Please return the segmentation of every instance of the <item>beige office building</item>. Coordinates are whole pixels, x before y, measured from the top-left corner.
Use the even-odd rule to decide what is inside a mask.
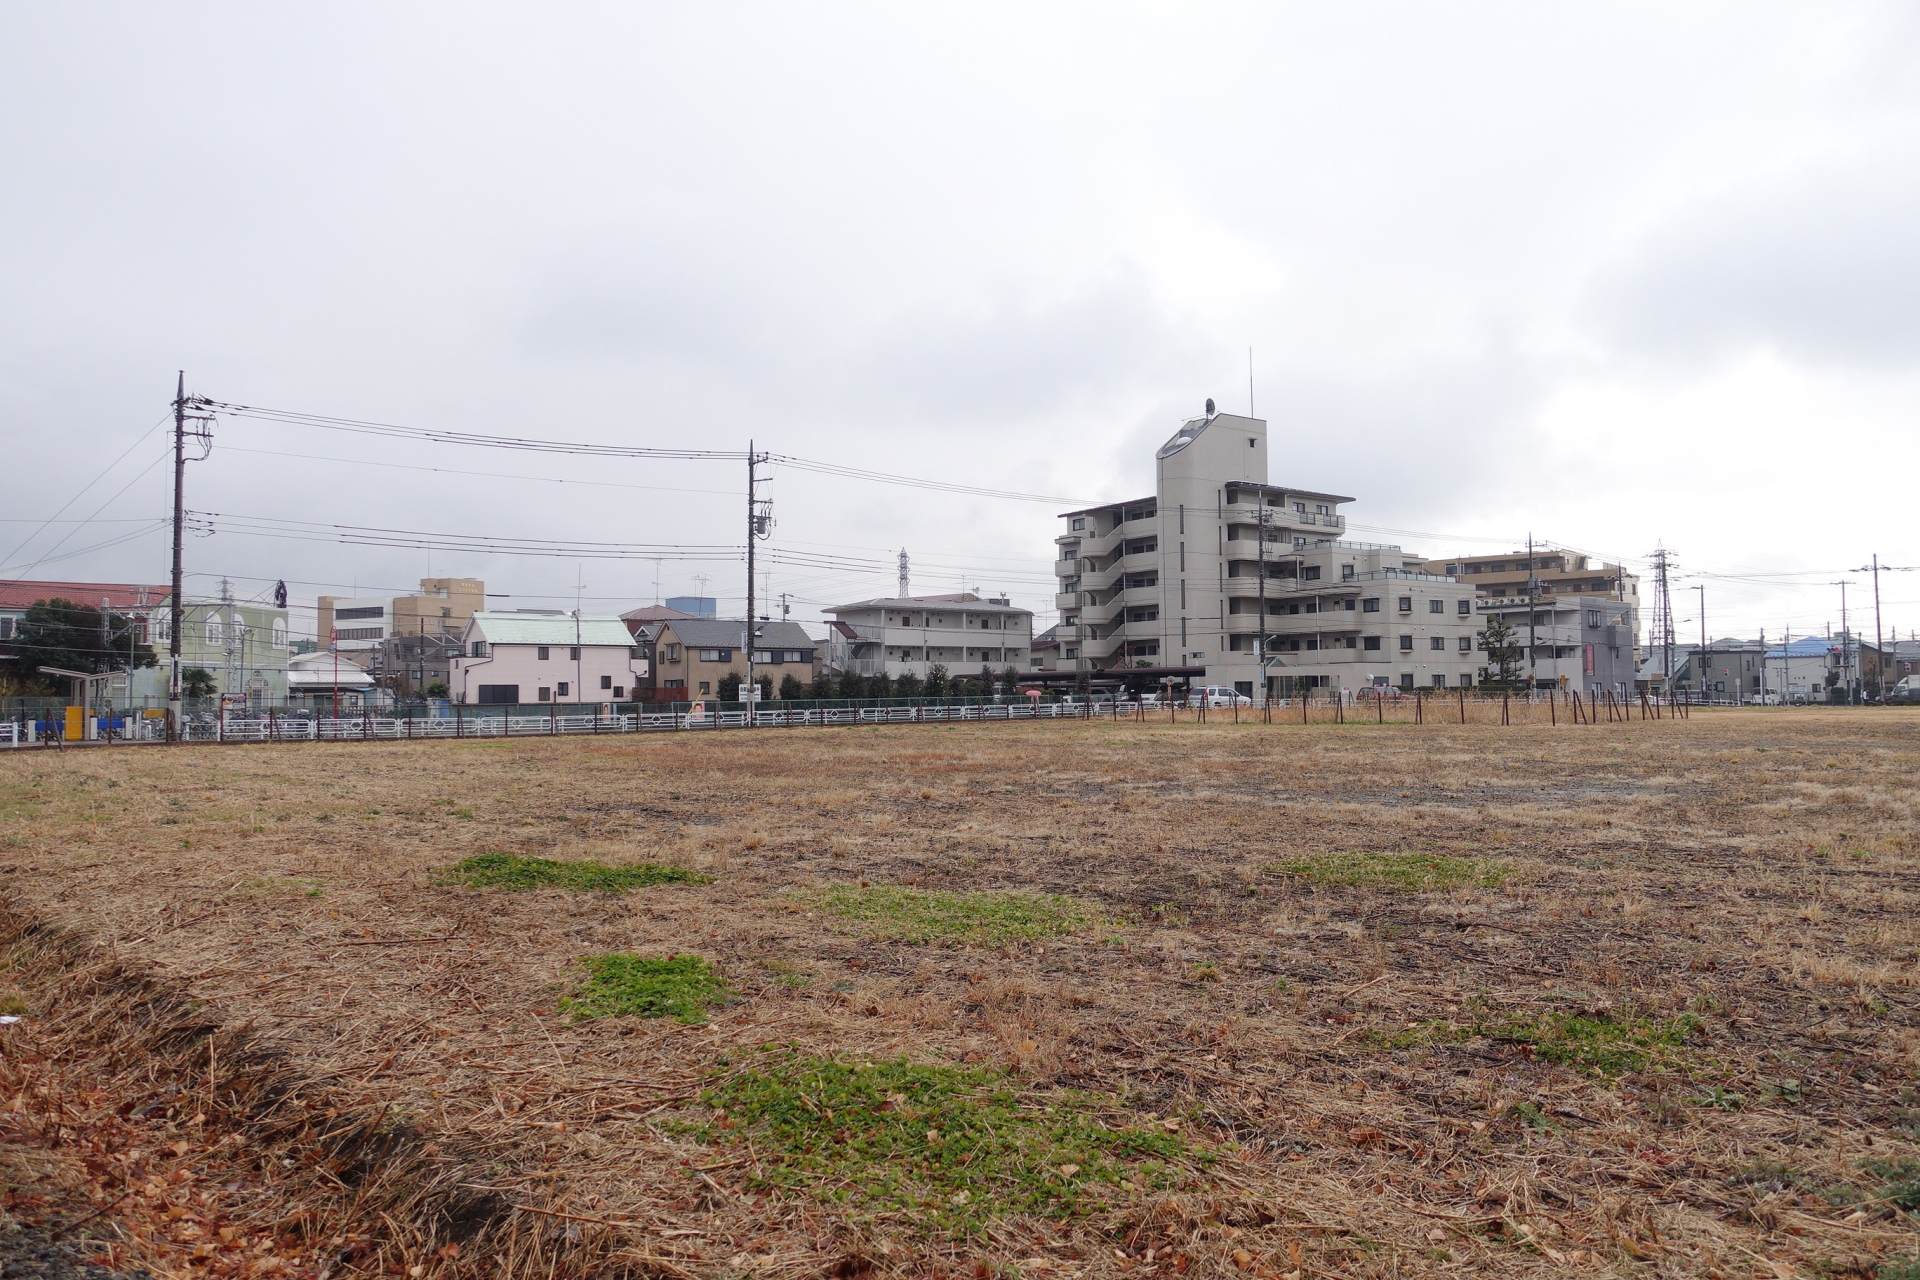
[[[1204,681],[1255,696],[1312,688],[1469,688],[1483,677],[1472,585],[1425,570],[1425,559],[1390,545],[1344,540],[1346,496],[1269,483],[1266,421],[1212,411],[1186,422],[1156,453],[1157,490],[1152,496],[1067,513],[1058,544],[1059,669],[1092,671],[1125,667],[1204,668]]]

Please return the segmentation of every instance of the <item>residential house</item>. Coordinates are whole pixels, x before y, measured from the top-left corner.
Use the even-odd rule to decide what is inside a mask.
[[[845,657],[836,656],[836,670],[894,677],[910,674],[924,679],[934,664],[943,665],[951,675],[966,677],[986,667],[998,672],[1009,666],[1026,668],[1032,648],[1032,611],[1011,605],[1006,598],[983,599],[972,593],[878,598],[825,609],[845,646]]]
[[[0,667],[10,669],[14,663],[13,642],[16,630],[34,604],[61,598],[93,609],[103,608],[133,620],[134,642],[151,644],[155,633],[155,618],[164,618],[171,593],[165,585],[56,581],[0,581]],[[17,672],[19,678],[32,680],[36,672]]]
[[[449,680],[453,699],[460,703],[509,705],[523,703],[606,703],[628,701],[633,688],[647,675],[646,662],[621,618],[523,610],[475,612],[464,630],[462,655],[451,660]]]
[[[381,701],[379,689],[371,672],[364,663],[365,653],[350,655],[321,649],[292,654],[288,662],[288,706],[311,708],[324,716],[337,712],[357,714]]]
[[[688,699],[717,696],[721,680],[730,675],[746,676],[746,653],[743,647],[748,625],[745,621],[686,618],[661,620],[652,639],[653,673],[658,697],[672,699],[682,694]],[[775,693],[788,675],[809,685],[821,670],[820,645],[798,623],[763,620],[754,624],[753,655],[755,678],[770,677]]]

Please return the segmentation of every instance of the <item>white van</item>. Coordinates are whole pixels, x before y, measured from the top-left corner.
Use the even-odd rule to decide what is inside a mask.
[[[1195,690],[1189,695],[1188,702],[1189,707],[1205,707],[1210,709],[1227,708],[1238,706],[1249,707],[1253,705],[1252,697],[1237,693],[1234,689],[1224,686],[1207,686],[1201,689]]]

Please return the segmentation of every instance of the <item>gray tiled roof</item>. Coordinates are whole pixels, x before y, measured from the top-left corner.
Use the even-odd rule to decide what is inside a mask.
[[[681,643],[692,648],[739,648],[746,623],[741,620],[675,619],[662,624]],[[754,648],[800,649],[817,647],[820,643],[807,634],[800,624],[791,622],[762,622],[755,625],[758,634]]]

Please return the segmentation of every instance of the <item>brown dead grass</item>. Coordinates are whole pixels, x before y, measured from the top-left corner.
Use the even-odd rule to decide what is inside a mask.
[[[1870,1274],[1876,1260],[1917,1248],[1910,1220],[1831,1203],[1817,1188],[1867,1182],[1859,1161],[1915,1156],[1920,1127],[1918,715],[1784,709],[1601,725],[1051,724],[822,730],[610,740],[110,750],[0,756],[0,865],[11,984],[31,1012],[3,1046],[14,1164],[89,1134],[127,1186],[161,1179],[203,1224],[253,1224],[192,1261],[217,1231],[155,1228],[124,1204],[85,1227],[126,1261],[173,1274],[310,1274],[420,1268],[419,1275],[962,1275],[979,1262],[1044,1275],[1693,1275]],[[752,1161],[666,1127],[724,1051],[771,1041],[819,1053],[993,1064],[1040,1090],[1098,1090],[1146,1117],[1177,1116],[1218,1155],[1204,1186],[1075,1223],[1011,1220],[973,1243],[917,1235],[901,1220],[749,1191]],[[950,890],[1072,894],[1106,922],[1093,932],[992,950],[883,941],[807,908],[791,891],[856,880]],[[566,1022],[557,1003],[576,956],[611,950],[705,955],[740,995],[702,1028],[666,1021]],[[479,852],[672,863],[718,878],[619,896],[482,892],[436,883],[435,870]],[[1684,1051],[1643,1071],[1596,1078],[1498,1029],[1608,1010],[1700,1020]],[[1517,872],[1501,886],[1406,892],[1317,883],[1266,868],[1356,850],[1499,859]],[[264,1084],[223,1085],[224,1054]]]

